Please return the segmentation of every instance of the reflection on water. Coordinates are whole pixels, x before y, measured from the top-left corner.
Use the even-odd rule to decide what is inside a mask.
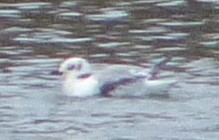
[[[155,139],[159,140],[168,139],[195,139],[218,139],[218,93],[219,89],[218,54],[218,2],[205,0],[145,0],[123,1],[71,1],[57,0],[55,1],[40,2],[22,1],[17,2],[11,1],[1,1],[0,6],[0,78],[0,134],[2,139],[19,140],[23,139],[44,140],[61,139],[65,140],[76,139]],[[171,61],[162,70],[164,74],[160,76],[175,79],[178,83],[168,91],[169,97],[131,98],[113,98],[95,97],[83,99],[71,99],[61,94],[59,77],[50,74],[65,57],[78,56],[86,58],[90,61],[109,64],[114,63],[121,63],[133,65],[147,66],[163,56],[172,57]]]

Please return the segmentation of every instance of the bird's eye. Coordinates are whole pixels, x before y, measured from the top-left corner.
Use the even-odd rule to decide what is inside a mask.
[[[82,65],[80,64],[75,68],[80,71],[82,67]]]
[[[75,67],[75,65],[68,65],[67,69],[69,70],[73,70]]]

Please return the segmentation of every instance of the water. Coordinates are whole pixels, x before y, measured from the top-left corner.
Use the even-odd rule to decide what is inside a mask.
[[[86,139],[121,140],[142,139],[165,140],[217,140],[219,136],[219,125],[218,116],[219,106],[218,102],[219,98],[218,46],[219,42],[218,31],[218,2],[203,0],[160,0],[106,1],[63,1],[59,0],[53,1],[42,2],[20,1],[16,3],[12,1],[1,1],[0,6],[0,113],[0,138],[6,140],[59,140]],[[121,98],[93,97],[82,99],[69,98],[61,95],[59,77],[51,74],[63,59],[71,56],[83,57],[94,63],[103,63],[107,64],[118,63],[133,65],[147,66],[164,56],[170,57],[171,61],[162,70],[161,77],[175,79],[179,82],[168,91],[168,96],[162,97],[128,98]]]

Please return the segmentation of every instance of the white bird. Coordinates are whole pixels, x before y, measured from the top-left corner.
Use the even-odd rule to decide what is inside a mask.
[[[96,69],[92,70],[90,63],[86,60],[82,58],[72,57],[74,58],[67,58],[64,62],[60,64],[59,71],[62,75],[63,85],[62,89],[64,94],[69,96],[82,97],[92,96],[96,95],[113,96],[142,96],[150,94],[163,94],[166,89],[174,82],[176,82],[172,80],[168,81],[164,80],[153,80],[155,75],[156,75],[160,65],[161,65],[167,62],[167,60],[163,60],[157,64],[153,66],[151,70],[147,71],[143,68],[138,66],[122,65],[110,65],[103,67],[103,65],[96,65]]]

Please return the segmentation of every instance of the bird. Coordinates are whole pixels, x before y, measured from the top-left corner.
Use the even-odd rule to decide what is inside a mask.
[[[58,73],[62,75],[62,90],[65,95],[75,97],[86,97],[99,95],[108,96],[142,96],[150,94],[162,94],[168,87],[176,81],[172,80],[168,81],[164,80],[156,80],[159,67],[163,65],[169,61],[169,59],[164,59],[159,62],[151,67],[151,69],[146,71],[143,67],[131,65],[118,65],[120,64],[105,65],[101,66],[97,64],[95,69],[86,59],[78,57],[70,57],[61,63],[58,69]]]

